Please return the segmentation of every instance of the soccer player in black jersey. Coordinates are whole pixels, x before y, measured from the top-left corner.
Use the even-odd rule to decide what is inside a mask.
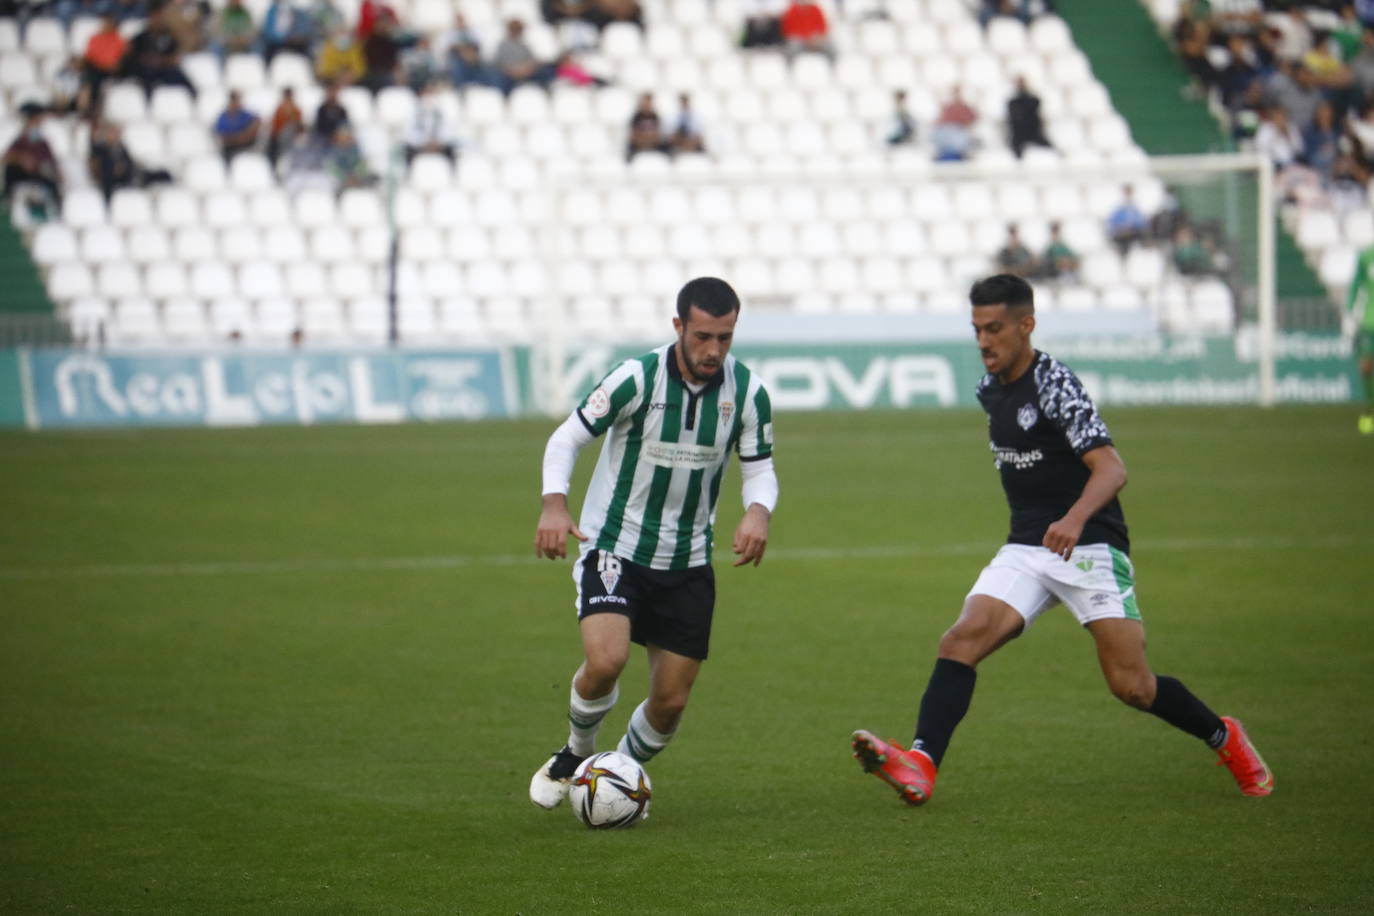
[[[1126,469],[1096,408],[1072,370],[1031,345],[1035,321],[1032,287],[1019,277],[1003,274],[981,280],[971,288],[972,324],[986,372],[976,392],[988,416],[990,445],[1011,511],[1009,539],[975,581],[956,622],[941,638],[934,668],[920,706],[914,742],[909,750],[860,729],[852,737],[853,752],[864,768],[890,784],[909,805],[921,805],[930,798],[940,763],[955,729],[970,705],[978,663],[1019,634],[1044,611],[1062,602],[1093,637],[1106,683],[1117,698],[1205,741],[1227,765],[1244,795],[1263,796],[1271,793],[1274,779],[1236,719],[1217,716],[1177,679],[1153,673],[1146,659],[1144,630],[1136,600],[1126,523],[1117,495],[1127,481]]]

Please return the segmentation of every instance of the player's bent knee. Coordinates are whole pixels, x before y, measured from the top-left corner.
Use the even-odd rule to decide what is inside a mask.
[[[1153,675],[1139,675],[1132,671],[1108,675],[1108,686],[1115,697],[1124,703],[1137,709],[1148,710],[1154,701],[1156,691]]]

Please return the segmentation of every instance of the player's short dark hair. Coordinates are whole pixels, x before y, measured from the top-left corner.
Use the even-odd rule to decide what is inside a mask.
[[[969,296],[971,305],[975,306],[996,305],[1003,304],[1010,310],[1024,311],[1028,313],[1034,313],[1034,296],[1032,286],[1022,278],[1011,274],[997,274],[975,282],[970,290]]]
[[[677,297],[677,314],[684,323],[688,320],[689,311],[694,306],[715,317],[725,316],[740,309],[740,300],[730,285],[723,280],[713,277],[700,277],[690,281],[683,286]]]

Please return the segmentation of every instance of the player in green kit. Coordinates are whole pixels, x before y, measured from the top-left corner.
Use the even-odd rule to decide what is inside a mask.
[[[1361,251],[1349,289],[1346,306],[1348,314],[1347,321],[1354,326],[1354,334],[1359,371],[1364,391],[1364,407],[1358,422],[1359,432],[1365,435],[1374,434],[1374,244]],[[1363,316],[1356,325],[1356,307],[1363,299]]]

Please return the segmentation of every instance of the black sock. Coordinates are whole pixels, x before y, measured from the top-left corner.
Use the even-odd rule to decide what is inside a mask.
[[[1157,691],[1155,700],[1147,711],[1177,728],[1202,740],[1214,749],[1221,747],[1226,737],[1226,727],[1219,717],[1175,678],[1157,675]]]
[[[955,729],[968,710],[975,684],[976,670],[964,663],[944,658],[937,658],[935,666],[921,701],[914,746],[928,755],[938,769]]]

